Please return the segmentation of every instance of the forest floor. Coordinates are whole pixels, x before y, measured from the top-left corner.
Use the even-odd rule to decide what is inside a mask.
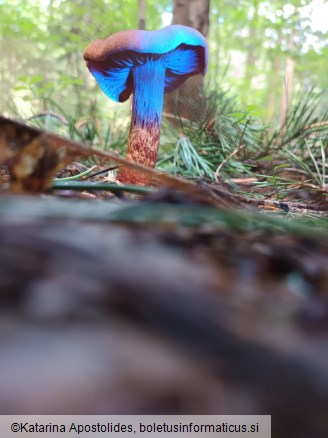
[[[3,119],[0,126],[0,159],[3,163],[0,208],[0,304],[1,308],[0,373],[0,408],[2,413],[43,414],[69,413],[260,414],[272,414],[273,436],[283,438],[328,437],[328,238],[326,222],[327,211],[325,197],[317,192],[300,204],[292,198],[259,200],[246,194],[248,181],[240,182],[244,195],[233,192],[223,183],[192,182],[157,174],[157,188],[146,193],[129,194],[108,184],[107,174],[94,175],[105,166],[93,170],[94,178],[82,177],[80,183],[67,182],[67,187],[54,183],[49,191],[49,178],[68,178],[84,171],[84,166],[77,162],[66,165],[82,154],[73,150],[73,144],[50,135]],[[81,188],[81,182],[100,186]]]

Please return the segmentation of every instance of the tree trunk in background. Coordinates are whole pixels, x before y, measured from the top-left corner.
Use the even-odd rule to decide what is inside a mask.
[[[174,7],[172,24],[180,24],[192,27],[196,29],[200,32],[206,37],[208,35],[209,25],[209,0],[174,0]]]
[[[278,90],[280,90],[281,74],[281,54],[276,53],[272,62],[272,67],[269,74],[270,79],[267,79],[270,84],[269,91],[266,120],[267,122],[271,122],[273,117],[277,114],[277,106],[279,94]]]
[[[271,61],[272,68],[268,73],[266,80],[267,85],[268,83],[268,93],[267,110],[266,121],[271,122],[274,116],[278,115],[278,101],[280,93],[281,79],[282,62],[282,58],[281,51],[277,51],[273,54],[273,58]],[[281,48],[282,42],[282,31],[281,27],[278,31],[277,47]]]
[[[283,87],[281,102],[281,107],[280,111],[279,124],[282,129],[282,132],[285,132],[288,112],[289,105],[291,100],[293,82],[294,80],[295,67],[295,63],[294,59],[289,55],[286,60],[285,67],[285,73]],[[294,39],[295,31],[291,31],[290,37],[288,45],[288,49],[289,53],[292,53],[295,47]]]
[[[279,121],[279,125],[284,129],[286,124],[289,106],[291,98],[295,67],[295,60],[290,57],[286,58],[285,71],[285,75],[281,103],[281,107]]]
[[[259,13],[258,8],[259,10],[259,0],[254,0],[253,3],[254,10],[254,14],[250,22],[248,32],[248,42],[247,57],[246,61],[244,78],[243,82],[244,88],[248,91],[245,94],[245,100],[244,104],[247,104],[248,98],[251,92],[252,85],[252,81],[254,74],[256,58],[255,48],[257,47],[258,27]]]
[[[174,7],[172,24],[182,24],[196,29],[206,37],[208,35],[209,27],[209,14],[210,0],[174,0]],[[177,114],[182,117],[191,118],[190,113],[186,110],[185,106],[181,103],[180,99],[197,98],[198,90],[203,84],[203,75],[197,75],[188,79],[176,92],[165,95],[164,112],[164,116],[167,116]]]
[[[214,24],[212,21],[211,26],[212,30],[214,25],[213,38],[214,36],[214,41],[213,41],[215,49],[214,54],[214,80],[217,85],[219,82],[219,75],[221,66],[220,65],[220,49],[221,31],[219,19],[220,17],[219,11],[216,7],[213,12],[213,10],[212,9],[212,14],[214,18]]]
[[[146,6],[147,0],[138,0],[138,29],[143,30],[147,29],[146,28]]]

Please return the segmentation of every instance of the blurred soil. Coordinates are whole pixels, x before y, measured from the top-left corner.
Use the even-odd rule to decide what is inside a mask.
[[[176,221],[170,213],[160,221],[142,221],[135,215],[136,221],[123,220],[121,203],[81,201],[90,216],[68,205],[80,218],[64,214],[69,201],[48,196],[34,197],[6,196],[1,199],[0,240],[0,413],[5,414],[103,414],[107,413],[222,414],[272,414],[273,437],[328,437],[328,294],[328,234],[291,232],[271,228],[243,230],[218,224],[188,224]],[[146,202],[136,201],[126,208],[178,210],[185,206],[152,199]],[[122,215],[120,221],[112,217],[116,210]]]
[[[300,207],[292,206],[293,198],[283,203],[270,199],[265,202],[229,193],[223,185],[194,184],[151,169],[144,169],[110,153],[96,150],[46,132],[0,117],[0,274],[0,414],[272,414],[272,437],[277,438],[328,438],[328,236],[326,224],[320,229],[318,216],[306,225],[293,220]],[[114,194],[103,189],[79,192],[62,188],[54,195],[47,192],[55,175],[68,178],[87,169],[73,161],[94,156],[118,165],[128,165],[151,176],[157,185],[166,188],[145,196],[131,198],[119,191]],[[101,175],[89,182],[110,181],[110,175]],[[314,212],[319,201],[304,198]],[[276,221],[272,214],[284,215],[284,220]],[[323,193],[320,199],[326,208],[326,198]],[[255,208],[262,208],[262,214],[256,213]]]

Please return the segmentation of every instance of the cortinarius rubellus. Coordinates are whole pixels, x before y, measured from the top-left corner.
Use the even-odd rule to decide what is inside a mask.
[[[105,39],[99,39],[90,44],[85,50],[83,56],[91,73],[95,77],[104,93],[115,102],[125,102],[133,93],[133,105],[127,153],[127,158],[150,167],[155,167],[160,138],[160,128],[164,94],[175,90],[190,76],[201,73],[205,75],[207,67],[208,49],[206,40],[197,30],[181,25],[172,25],[156,31],[132,30],[119,32]],[[123,166],[118,173],[117,179],[123,183],[144,185],[150,182],[148,177],[127,167]]]

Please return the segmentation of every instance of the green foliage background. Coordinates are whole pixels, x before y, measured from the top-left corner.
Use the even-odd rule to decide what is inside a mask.
[[[122,110],[112,106],[98,88],[86,69],[81,54],[86,45],[94,39],[107,36],[119,30],[137,28],[138,0],[76,0],[0,0],[1,46],[0,87],[1,95],[0,112],[9,115],[18,114],[24,118],[49,109],[49,99],[57,101],[64,111],[79,118],[87,116],[96,110],[112,112]],[[310,3],[303,0],[290,0],[287,5],[295,7],[294,12],[289,14],[284,1],[240,0],[236,2],[225,0],[212,0],[210,14],[210,33],[208,38],[210,47],[210,62],[207,79],[213,88],[222,87],[236,95],[243,108],[254,115],[267,119],[279,113],[280,100],[283,90],[286,58],[291,58],[295,63],[295,75],[293,87],[296,91],[301,87],[324,89],[328,84],[326,61],[328,57],[328,47],[325,41],[325,35],[320,32],[311,30],[309,18],[302,14],[302,7]],[[169,0],[148,0],[146,25],[148,30],[161,27],[163,13],[172,11],[173,2]]]
[[[183,102],[196,116],[197,123],[187,123],[181,120],[176,126],[163,125],[158,165],[168,171],[186,176],[214,178],[214,173],[220,163],[224,162],[224,168],[219,176],[254,175],[254,161],[264,159],[272,162],[272,172],[261,177],[261,184],[266,184],[278,195],[284,190],[281,184],[277,189],[277,172],[288,163],[301,168],[303,162],[308,163],[302,169],[312,181],[321,173],[325,179],[326,152],[328,125],[326,89],[328,85],[327,64],[328,47],[325,34],[312,30],[309,15],[304,13],[304,6],[314,5],[324,1],[291,0],[287,3],[281,0],[266,1],[262,0],[211,0],[209,43],[210,56],[205,90],[196,102]],[[84,48],[94,39],[107,36],[120,30],[138,28],[138,0],[132,0],[0,0],[0,49],[1,53],[0,76],[0,113],[25,120],[93,145],[121,152],[125,150],[131,103],[119,104],[112,102],[103,94],[85,66],[82,55]],[[146,28],[150,30],[160,28],[173,9],[173,0],[147,0]],[[291,106],[281,129],[281,102],[286,91],[284,85],[288,63],[293,63],[292,91]],[[313,157],[322,163],[320,169],[315,168]],[[315,123],[320,128],[307,129]]]

